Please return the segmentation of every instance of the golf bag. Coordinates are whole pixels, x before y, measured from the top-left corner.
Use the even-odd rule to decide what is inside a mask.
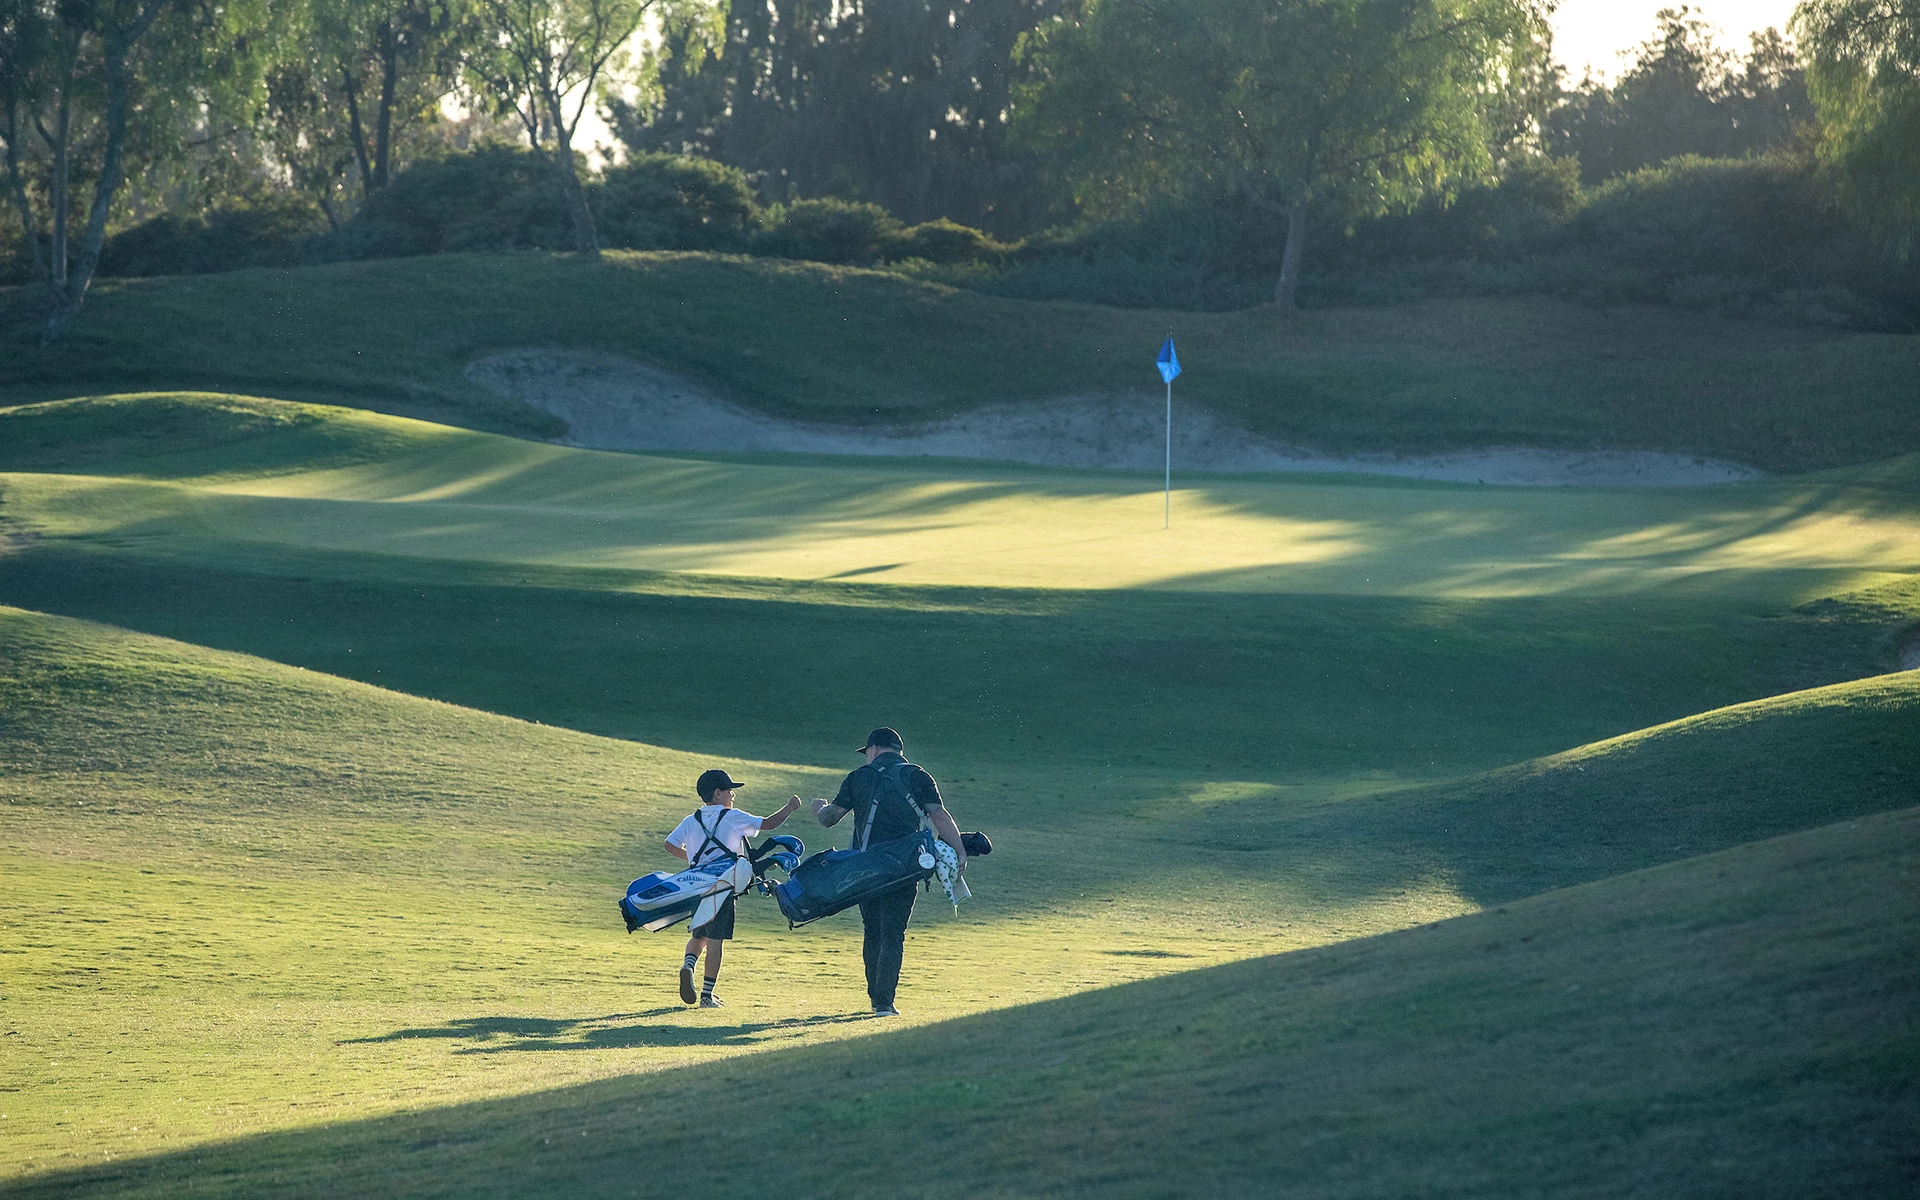
[[[689,918],[696,928],[712,918],[729,895],[745,894],[756,887],[764,893],[772,889],[763,876],[770,867],[777,865],[790,874],[798,867],[805,848],[800,839],[785,835],[772,835],[758,847],[748,847],[745,856],[729,856],[670,875],[656,871],[632,882],[618,905],[628,933],[643,929],[656,933]]]
[[[865,850],[828,850],[811,856],[789,873],[789,880],[772,889],[780,910],[794,928],[834,914],[881,893],[903,885],[913,885],[934,875],[936,861],[933,851],[933,833],[924,829],[913,834],[870,846]]]

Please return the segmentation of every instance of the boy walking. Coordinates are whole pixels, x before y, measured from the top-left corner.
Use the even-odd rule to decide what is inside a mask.
[[[704,806],[683,820],[665,840],[666,849],[692,866],[702,866],[714,860],[744,855],[748,838],[779,827],[801,802],[797,795],[770,817],[762,818],[735,808],[735,790],[743,785],[723,770],[713,769],[700,774],[695,788]],[[694,971],[703,950],[706,955],[704,982],[696,1000],[703,1009],[725,1006],[713,993],[723,958],[723,942],[734,937],[735,897],[729,894],[717,913],[706,924],[692,929],[679,977],[680,997],[684,1003],[695,1004]]]

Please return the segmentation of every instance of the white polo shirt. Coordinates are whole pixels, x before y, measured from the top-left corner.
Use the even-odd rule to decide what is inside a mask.
[[[666,840],[688,854],[690,866],[699,866],[704,862],[723,856],[718,846],[706,843],[709,835],[734,855],[744,854],[747,839],[761,831],[765,819],[735,808],[731,809],[715,804],[708,804],[682,820]],[[703,845],[706,844],[705,854],[696,859]]]

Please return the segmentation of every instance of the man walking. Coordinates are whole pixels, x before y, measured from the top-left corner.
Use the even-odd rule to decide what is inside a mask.
[[[833,801],[815,799],[810,809],[823,826],[832,827],[851,811],[856,817],[853,848],[858,850],[918,832],[924,819],[954,851],[963,870],[968,857],[957,825],[945,808],[935,780],[923,769],[905,760],[903,740],[893,728],[874,728],[861,751],[869,762],[846,777]],[[905,937],[918,885],[910,882],[859,904],[864,930],[863,955],[869,998],[875,1016],[898,1016],[895,999],[903,958]]]

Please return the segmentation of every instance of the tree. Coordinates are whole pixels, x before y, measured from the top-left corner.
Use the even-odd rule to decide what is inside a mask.
[[[1551,153],[1579,158],[1583,180],[1591,185],[1624,173],[1682,156],[1736,157],[1782,145],[1809,115],[1803,75],[1790,45],[1773,28],[1751,34],[1751,55],[1743,61],[1714,43],[1709,25],[1686,6],[1658,11],[1654,35],[1638,47],[1632,64],[1612,87],[1590,77],[1566,94],[1547,122],[1546,141]]]
[[[52,48],[57,29],[51,12],[41,0],[0,0],[0,140],[4,142],[7,192],[18,216],[36,276],[45,272],[43,245],[29,190],[28,176],[32,159],[31,146],[36,120],[41,114],[50,89],[49,70],[55,58]]]
[[[1492,171],[1497,133],[1491,116],[1508,81],[1525,77],[1547,50],[1546,4],[1535,0],[1090,0],[1081,15],[1029,34],[1020,51],[1033,76],[1020,90],[1015,119],[1023,136],[1064,163],[1078,201],[1093,212],[1121,212],[1161,196],[1209,191],[1238,197],[1254,210],[1285,221],[1285,246],[1273,301],[1284,310],[1295,306],[1310,201],[1324,199],[1355,215],[1398,209]]]
[[[396,170],[425,150],[442,123],[439,103],[460,88],[464,54],[478,33],[470,0],[301,0],[290,14],[287,46],[267,73],[267,120],[263,133],[287,182],[317,202],[336,228],[357,184],[359,202],[388,184]]]
[[[1793,27],[1808,55],[1808,84],[1818,117],[1817,157],[1822,172],[1843,205],[1901,259],[1910,255],[1920,234],[1920,3],[1915,0],[1808,0],[1797,8]]]
[[[729,5],[723,55],[668,40],[661,46],[658,90],[638,104],[610,100],[609,119],[631,150],[692,154],[727,162],[758,176],[767,203],[832,196],[878,203],[911,224],[943,217],[1004,232],[1025,231],[1043,220],[1052,195],[1038,187],[1038,162],[1008,145],[1013,47],[1020,36],[1056,15],[1062,0],[772,0],[767,3]]]
[[[720,10],[704,0],[478,0],[487,41],[467,55],[470,77],[504,111],[512,112],[524,129],[530,146],[551,165],[566,194],[577,252],[598,255],[598,240],[580,176],[573,143],[582,117],[609,84],[620,82],[635,64],[630,44],[650,16],[659,19],[671,37],[718,36]]]
[[[38,35],[10,44],[31,50],[35,58],[7,62],[0,74],[29,82],[14,93],[20,106],[27,109],[44,151],[49,236],[45,271],[52,302],[42,344],[63,343],[76,322],[97,266],[106,231],[126,176],[129,149],[147,149],[193,121],[205,126],[211,114],[246,110],[257,88],[258,34],[265,24],[262,0],[68,0],[38,4],[26,0],[24,20],[40,25]],[[77,255],[69,242],[74,183],[91,184]],[[8,147],[13,182],[18,182],[17,152],[25,138],[16,114]],[[14,189],[32,241],[40,227],[21,188]]]
[[[336,76],[348,119],[347,128],[365,191],[383,188],[391,178],[396,127],[434,113],[440,100],[455,89],[459,77],[466,12],[459,0],[314,0],[311,10],[323,59]],[[369,107],[362,98],[371,83],[371,141],[363,110]]]

